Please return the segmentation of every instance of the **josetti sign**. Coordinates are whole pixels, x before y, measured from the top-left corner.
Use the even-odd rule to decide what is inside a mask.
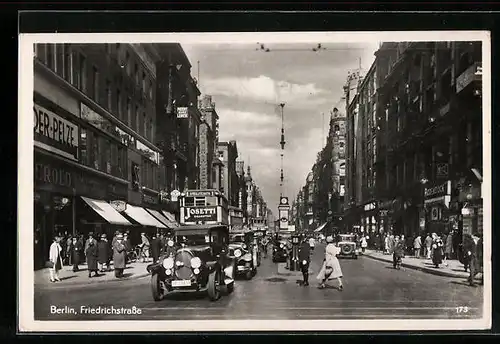
[[[185,221],[217,221],[217,207],[200,207],[198,208],[185,208],[185,212],[184,217]]]
[[[78,125],[71,122],[40,106],[34,103],[34,137],[35,145],[57,154],[73,160],[78,160]]]

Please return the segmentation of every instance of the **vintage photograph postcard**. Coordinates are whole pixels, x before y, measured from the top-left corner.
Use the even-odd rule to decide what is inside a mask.
[[[171,34],[20,34],[20,39],[18,280],[19,332],[181,331],[314,331],[451,330],[488,329],[491,325],[491,74],[490,34],[485,31],[418,31],[409,32],[327,32]]]

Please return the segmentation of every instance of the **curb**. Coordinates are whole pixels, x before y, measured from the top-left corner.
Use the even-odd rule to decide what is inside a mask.
[[[438,270],[432,268],[415,266],[416,265],[411,265],[406,263],[402,263],[401,266],[407,268],[424,272],[431,274],[440,276],[444,277],[448,277],[460,279],[466,279],[467,277],[452,273]],[[392,260],[387,259],[373,256],[368,254],[364,254],[363,257],[365,257],[376,260],[381,261],[388,263],[392,263]],[[478,279],[477,276],[476,279]]]
[[[62,284],[55,285],[51,284],[35,284],[35,288],[50,289],[57,289],[65,287],[72,287],[93,286],[100,285],[108,283],[112,283],[130,280],[133,280],[145,277],[150,274],[146,272],[135,275],[118,279],[117,278],[108,280],[99,280],[95,282],[94,281],[82,282],[69,282]]]

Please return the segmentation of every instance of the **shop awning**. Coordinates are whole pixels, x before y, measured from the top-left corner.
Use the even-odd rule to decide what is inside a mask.
[[[169,212],[162,210],[162,212],[165,216],[171,223],[173,226],[178,227],[179,225],[175,218],[175,216]]]
[[[81,196],[81,198],[97,213],[110,224],[123,225],[133,225],[117,211],[108,203],[105,201],[100,200],[96,200]]]
[[[326,222],[324,223],[316,229],[315,228],[314,232],[319,232],[325,227],[327,223]]]
[[[168,227],[172,227],[171,223],[170,222],[165,216],[158,211],[154,210],[155,209],[146,208],[146,210],[158,220]]]
[[[166,226],[164,225],[154,217],[147,212],[144,208],[127,204],[126,208],[124,212],[135,221],[144,226],[150,226],[158,228],[166,228]]]

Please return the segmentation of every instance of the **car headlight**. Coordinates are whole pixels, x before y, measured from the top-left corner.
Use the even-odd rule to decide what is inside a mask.
[[[174,243],[172,240],[169,240],[167,243],[168,246],[171,247],[175,244]]]
[[[196,269],[200,267],[201,265],[201,259],[199,257],[195,257],[190,260],[191,266],[192,268]]]
[[[162,264],[165,269],[172,269],[174,265],[174,261],[171,257],[167,258],[163,260],[163,264]]]
[[[234,251],[235,258],[236,257],[240,257],[242,254],[241,250],[237,249]]]
[[[252,259],[252,257],[250,253],[248,253],[244,255],[243,258],[245,261],[251,261]]]

